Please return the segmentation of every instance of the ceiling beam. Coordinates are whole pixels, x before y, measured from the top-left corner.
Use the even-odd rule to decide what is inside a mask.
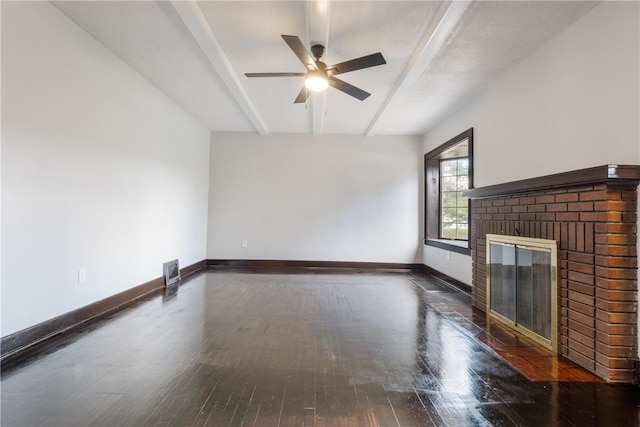
[[[389,94],[365,131],[365,136],[375,136],[378,123],[392,101],[398,94],[412,87],[421,76],[438,52],[442,44],[458,22],[472,1],[462,1],[454,0],[443,3],[436,14],[413,53],[409,61]]]
[[[186,26],[191,33],[209,61],[212,65],[242,110],[258,132],[263,135],[268,134],[269,130],[253,104],[249,98],[236,73],[214,34],[202,12],[194,0],[171,0],[171,3]]]
[[[309,43],[309,48],[314,44],[322,44],[325,48],[323,59],[327,53],[329,46],[329,31],[331,2],[328,0],[307,0],[306,6],[307,24],[307,39]],[[326,107],[327,91],[310,94],[310,116],[312,135],[322,135],[324,131],[324,120],[326,112]]]

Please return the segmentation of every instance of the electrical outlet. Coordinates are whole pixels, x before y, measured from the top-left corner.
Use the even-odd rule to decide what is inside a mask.
[[[82,283],[86,282],[87,278],[87,272],[86,268],[82,268],[78,269],[78,283]]]
[[[448,251],[447,250],[446,255],[447,260],[450,260],[450,251]]]
[[[241,243],[241,244],[243,248],[247,248],[248,246],[248,241],[245,239],[243,239]]]

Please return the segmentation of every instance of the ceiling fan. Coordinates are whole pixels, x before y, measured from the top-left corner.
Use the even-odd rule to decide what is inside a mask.
[[[386,64],[385,59],[380,52],[328,66],[320,60],[324,52],[324,46],[315,44],[311,48],[310,54],[298,36],[282,35],[283,39],[309,71],[305,72],[255,73],[245,73],[245,77],[289,77],[296,76],[305,77],[305,85],[293,103],[305,103],[312,91],[321,91],[330,86],[356,98],[362,101],[372,94],[335,77],[337,75],[353,71]]]

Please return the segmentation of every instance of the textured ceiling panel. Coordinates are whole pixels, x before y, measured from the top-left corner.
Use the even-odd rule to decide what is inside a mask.
[[[134,1],[63,1],[52,3],[60,10],[173,100],[209,128],[230,131],[253,131],[254,129],[209,63],[170,3],[166,2]]]
[[[285,132],[308,133],[310,128],[307,111],[304,104],[292,104],[303,84],[303,79],[299,77],[258,78],[248,79],[243,74],[249,72],[304,72],[305,68],[282,39],[281,34],[297,35],[306,40],[306,3],[297,1],[285,2],[281,1],[269,2],[216,1],[197,3],[255,107],[271,132]]]
[[[327,57],[328,63],[335,63],[376,52],[381,52],[386,59],[387,64],[342,75],[342,79],[371,93],[371,97],[362,102],[336,91],[332,91],[328,95],[325,130],[328,133],[343,133],[346,128],[352,133],[363,134],[393,88],[412,54],[418,41],[422,36],[440,6],[440,2],[337,2],[332,5],[329,50]]]
[[[592,2],[487,2],[473,2],[467,10],[421,77],[409,90],[397,96],[383,118],[381,126],[385,133],[407,132],[411,130],[417,134],[423,134],[431,127],[487,88],[493,80],[578,19],[598,3]]]

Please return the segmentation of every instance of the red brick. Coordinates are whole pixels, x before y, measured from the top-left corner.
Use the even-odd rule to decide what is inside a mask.
[[[628,330],[623,335],[632,335],[635,330],[637,323],[637,317],[635,313],[608,313],[601,310],[597,310],[596,315],[596,319],[610,324],[623,324],[629,326]]]
[[[600,212],[579,212],[579,220],[583,222],[585,221],[594,222],[604,222],[608,220],[615,222],[621,221],[622,217],[620,213]],[[617,219],[613,217],[609,218],[610,213],[611,214],[617,215]]]
[[[566,194],[562,194],[556,195],[556,202],[574,202],[579,200],[579,194],[577,193],[564,193]]]
[[[634,190],[628,190],[630,191],[626,191],[622,192],[621,197],[622,195],[622,200],[636,202],[637,200],[637,192]]]
[[[571,331],[575,331],[594,340],[595,336],[595,330],[594,328],[572,320],[568,320],[568,334],[571,334]],[[609,333],[608,329],[604,329],[603,332]]]
[[[591,274],[586,274],[570,270],[568,274],[568,278],[569,280],[578,282],[590,285],[594,285],[595,283],[595,277]]]
[[[540,204],[538,205],[529,205],[527,210],[531,213],[544,212],[546,211],[546,205]]]
[[[637,333],[637,329],[635,326],[626,324],[611,324],[601,320],[596,319],[596,330],[601,331],[607,334],[614,335],[634,335]]]
[[[586,315],[590,317],[594,317],[596,310],[594,306],[593,305],[589,305],[583,304],[573,301],[569,301],[569,310],[577,312]]]
[[[635,245],[637,242],[637,236],[634,234],[596,234],[595,239],[596,244],[622,245]]]
[[[604,267],[599,266],[595,268],[595,273],[598,277],[616,279],[622,279],[633,280],[637,279],[638,275],[637,269],[624,268]]]
[[[519,203],[522,205],[527,205],[536,203],[535,202],[535,197],[520,197],[519,199]]]
[[[606,380],[610,382],[633,382],[634,378],[634,372],[631,370],[623,370],[611,369],[607,368],[600,364],[596,364],[596,373]],[[599,368],[602,367],[602,369]]]
[[[637,280],[614,279],[610,279],[606,278],[596,277],[596,287],[605,289],[616,290],[629,290],[634,291],[638,289],[637,284]]]
[[[637,302],[627,301],[609,301],[601,299],[595,299],[595,308],[608,312],[618,312],[637,313]]]
[[[565,203],[554,203],[556,204],[551,204],[547,205],[547,211],[550,212],[566,212],[567,210],[567,204]]]
[[[595,327],[595,318],[592,316],[585,315],[578,312],[569,310],[568,315],[568,317],[570,321],[572,320],[580,323],[586,326],[593,328]]]
[[[536,221],[555,221],[556,219],[556,214],[554,213],[537,213],[535,216]]]
[[[606,211],[606,220],[611,223],[621,222],[625,222],[623,220],[623,213],[620,212]]]
[[[584,335],[570,328],[568,332],[570,342],[569,344],[571,348],[571,340],[575,341],[583,345],[588,346],[589,350],[595,352],[595,342],[593,333],[591,336]],[[596,332],[592,327],[591,332]]]
[[[580,217],[578,212],[568,213],[563,212],[561,213],[557,213],[556,216],[556,220],[562,222],[574,222],[579,221]]]
[[[614,201],[618,200],[622,200],[622,192],[619,190],[617,190],[612,188],[608,190],[607,198],[608,200],[612,200]]]
[[[604,245],[596,244],[595,249],[597,255],[608,255],[617,257],[621,257],[628,256],[632,257],[636,256],[636,247],[628,245],[629,246],[617,245]]]
[[[613,357],[635,357],[636,355],[633,347],[623,346],[609,346],[603,343],[596,342],[596,352],[604,354]]]
[[[555,196],[553,195],[543,195],[545,196],[540,196],[536,197],[536,204],[545,204],[554,203],[555,201]]]
[[[637,301],[637,291],[619,290],[609,290],[600,288],[596,288],[596,298],[612,301],[632,302]]]
[[[598,211],[607,211],[609,206],[610,205],[608,204],[613,202],[601,201],[595,201],[597,202],[593,202],[593,210]]]
[[[578,292],[570,290],[568,292],[568,296],[569,300],[592,306],[594,305],[595,299],[593,296],[588,295]]]
[[[600,224],[596,226],[596,232],[599,226],[602,227],[601,232],[613,234],[636,234],[637,230],[636,224]]]
[[[570,252],[569,251],[568,256],[569,261],[577,262],[580,263],[593,264],[595,256],[593,254],[583,253],[574,252]]]
[[[595,296],[595,287],[590,285],[585,284],[572,281],[568,281],[568,286],[569,290],[575,291],[584,294],[593,296],[594,294]]]
[[[635,201],[609,201],[604,209],[612,211],[617,211],[636,212],[636,205]]]
[[[586,223],[584,224],[585,228],[585,251],[590,253],[590,254],[594,252],[595,242],[594,224],[592,223]]]
[[[615,358],[611,358],[601,354],[596,354],[596,362],[611,368],[618,369],[633,369],[635,361],[633,359]]]
[[[633,346],[637,345],[637,337],[628,335],[611,335],[600,331],[596,331],[596,341],[612,346]]]
[[[570,347],[568,350],[566,357],[584,368],[593,372],[595,370],[595,366],[594,357],[589,357],[582,354],[574,350]],[[594,355],[595,357],[595,352]]]
[[[580,200],[582,201],[595,200],[607,200],[608,194],[607,196],[607,191],[601,191],[594,191],[584,192],[580,193]]]
[[[570,337],[568,343],[570,351],[573,350],[593,360],[595,356],[595,352],[593,344],[584,344],[575,340]],[[593,343],[593,340],[590,341]]]
[[[567,205],[568,211],[586,212],[593,211],[594,207],[594,206],[593,202],[574,202],[572,203],[568,203]]]

